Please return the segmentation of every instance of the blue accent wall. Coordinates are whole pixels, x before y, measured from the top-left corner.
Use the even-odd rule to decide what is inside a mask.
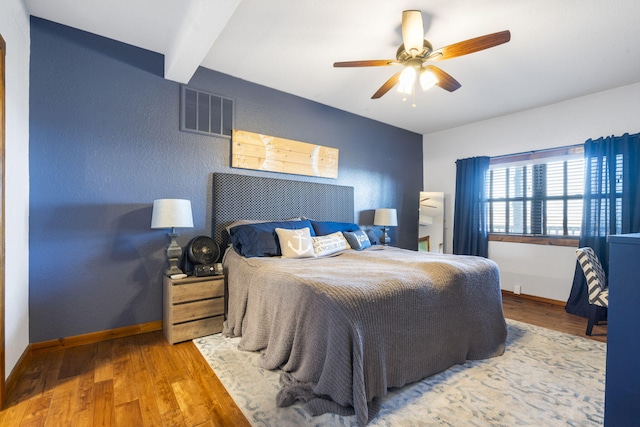
[[[180,84],[163,79],[163,55],[33,17],[31,23],[30,126],[30,342],[37,342],[159,320],[162,316],[162,272],[166,266],[165,249],[169,242],[165,230],[150,230],[152,202],[159,198],[184,198],[192,201],[194,229],[181,229],[178,241],[183,247],[194,235],[211,235],[211,185],[213,172],[237,173],[354,186],[357,223],[371,225],[375,207],[397,207],[399,226],[390,230],[394,244],[411,249],[417,248],[418,200],[422,182],[422,136],[291,95],[200,67],[188,86],[235,99],[235,128],[339,148],[339,176],[336,180],[249,171],[230,167],[230,140],[179,131]]]

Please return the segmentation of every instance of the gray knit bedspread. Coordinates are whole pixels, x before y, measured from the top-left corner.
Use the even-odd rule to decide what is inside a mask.
[[[241,336],[240,350],[261,351],[260,366],[267,369],[281,369],[281,389],[275,398],[279,406],[287,406],[298,400],[305,402],[305,409],[313,415],[330,412],[346,415],[356,414],[359,424],[364,425],[374,418],[379,408],[377,398],[385,395],[388,388],[403,386],[470,360],[488,358],[503,354],[507,332],[502,306],[498,267],[493,261],[479,257],[433,254],[376,246],[363,251],[348,250],[331,257],[301,259],[245,258],[230,250],[225,261],[228,272],[228,313],[223,332],[227,336]]]

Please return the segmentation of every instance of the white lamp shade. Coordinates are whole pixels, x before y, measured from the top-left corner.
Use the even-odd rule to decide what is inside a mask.
[[[397,213],[396,209],[390,208],[383,208],[381,209],[376,209],[374,217],[374,225],[381,226],[397,226]]]
[[[159,199],[154,201],[153,206],[151,226],[152,229],[177,228],[189,228],[193,227],[193,219],[192,215],[191,204],[189,200],[179,199]]]

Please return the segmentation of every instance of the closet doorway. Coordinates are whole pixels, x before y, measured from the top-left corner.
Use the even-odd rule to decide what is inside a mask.
[[[420,192],[419,219],[419,233],[418,250],[427,252],[444,253],[444,192]]]

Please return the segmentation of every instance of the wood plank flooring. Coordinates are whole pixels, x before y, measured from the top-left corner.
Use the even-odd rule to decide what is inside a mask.
[[[164,339],[161,330],[82,346],[52,350],[38,350],[33,352],[27,368],[18,379],[16,387],[8,391],[6,407],[0,413],[0,426],[214,426],[250,426],[192,342],[171,345]],[[505,315],[509,318],[584,337],[587,319],[567,314],[561,306],[506,295],[503,299]],[[592,339],[606,342],[606,326],[595,326]]]
[[[606,343],[607,331],[606,321],[594,326],[591,337],[585,335],[587,323],[587,319],[582,317],[566,313],[564,307],[546,302],[532,301],[510,293],[503,294],[503,305],[505,317],[515,320],[570,334],[587,338]]]

